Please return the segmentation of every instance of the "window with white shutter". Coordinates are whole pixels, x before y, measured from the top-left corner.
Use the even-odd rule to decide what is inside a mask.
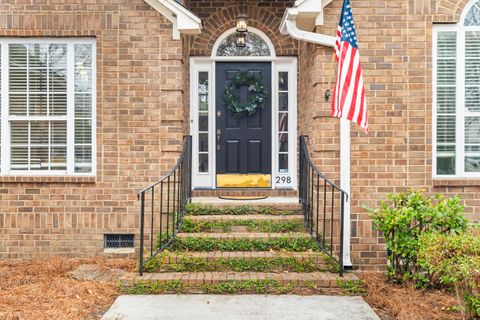
[[[434,128],[434,176],[457,177],[480,177],[480,0],[470,2],[465,10],[462,23],[455,25],[439,25],[434,28]]]
[[[437,64],[436,73],[437,77],[436,88],[436,93],[437,109],[436,120],[437,130],[436,134],[437,142],[436,148],[437,154],[437,174],[442,175],[450,175],[455,174],[456,148],[455,144],[456,132],[456,37],[456,32],[445,31],[437,33]]]
[[[94,167],[94,63],[95,41],[87,39],[1,39],[0,43],[1,47],[1,74],[2,78],[1,129],[2,134],[1,175],[72,175],[93,174]]]

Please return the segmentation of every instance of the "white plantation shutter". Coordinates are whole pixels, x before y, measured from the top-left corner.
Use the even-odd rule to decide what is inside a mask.
[[[87,44],[75,45],[75,172],[87,173],[92,171],[92,154],[93,150],[92,139],[92,58],[92,46]]]
[[[435,92],[435,111],[436,117],[435,148],[436,160],[435,158],[436,175],[443,176],[454,176],[463,178],[480,177],[480,0],[468,4],[463,20],[460,24],[447,26],[439,25],[434,28],[436,54],[434,58],[435,74],[434,84]]]
[[[466,31],[465,36],[465,114],[465,162],[464,164],[465,172],[480,172],[480,31]]]
[[[436,90],[436,133],[437,174],[442,175],[451,175],[455,174],[456,147],[455,148],[456,134],[456,84],[457,60],[456,55],[457,33],[454,31],[442,31],[437,33],[437,49]]]
[[[9,159],[2,153],[1,166],[5,172],[20,173],[33,173],[37,172],[41,174],[56,173],[72,174],[93,173],[93,102],[93,80],[94,42],[89,40],[73,41],[65,39],[55,40],[25,40],[23,44],[17,40],[0,40],[1,45],[8,46],[8,50],[1,50],[0,61],[8,61],[8,90],[0,92],[8,92],[8,99],[3,99],[0,117],[9,117],[0,123],[8,124],[9,130],[2,132],[7,134],[8,150]],[[70,146],[68,136],[74,137]],[[10,160],[5,164],[5,158]]]
[[[2,46],[0,43],[0,173],[2,173],[2,159],[1,155],[2,147],[2,109],[1,105],[2,97],[2,71],[1,73],[2,67],[2,60],[1,58]]]

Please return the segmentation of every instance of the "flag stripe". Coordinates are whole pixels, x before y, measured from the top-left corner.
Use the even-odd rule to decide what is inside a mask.
[[[332,101],[332,110],[331,115],[335,117],[347,119],[355,122],[368,132],[368,116],[363,76],[358,48],[357,37],[351,8],[350,4],[350,0],[344,0],[343,6],[336,36],[335,47],[335,57],[338,64],[338,69],[337,78]]]

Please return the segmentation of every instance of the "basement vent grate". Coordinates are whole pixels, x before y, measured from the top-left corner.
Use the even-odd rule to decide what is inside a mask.
[[[105,234],[104,237],[104,247],[107,248],[134,248],[134,235],[132,234]]]

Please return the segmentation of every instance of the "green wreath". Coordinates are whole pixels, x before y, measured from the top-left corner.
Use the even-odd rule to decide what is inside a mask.
[[[263,109],[267,99],[268,93],[267,91],[261,82],[261,78],[247,72],[238,72],[227,87],[225,87],[224,100],[228,109],[236,116],[241,116],[245,115],[249,116],[254,114],[259,108]],[[250,101],[246,103],[241,103],[239,89],[244,86],[247,86],[249,91]]]

